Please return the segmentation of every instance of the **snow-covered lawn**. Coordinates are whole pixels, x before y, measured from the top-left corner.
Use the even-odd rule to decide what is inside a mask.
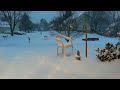
[[[89,34],[88,37],[98,37],[100,41],[89,41],[88,44],[89,48],[88,49],[88,58],[85,58],[85,41],[81,40],[86,37],[84,35],[74,40],[74,52],[76,53],[77,50],[80,50],[81,54],[81,61],[76,60],[75,57],[71,56],[71,48],[67,49],[67,57],[63,58],[61,54],[61,51],[59,51],[60,55],[58,57],[56,54],[56,49],[57,45],[56,41],[54,37],[50,37],[49,32],[44,32],[41,36],[40,32],[36,32],[34,33],[30,33],[26,35],[16,36],[13,37],[9,36],[8,39],[4,40],[2,36],[4,35],[0,33],[0,78],[24,78],[28,79],[35,78],[47,78],[45,79],[54,78],[61,78],[59,79],[65,78],[65,79],[69,78],[88,79],[88,78],[93,79],[111,78],[112,79],[117,78],[115,79],[120,78],[120,60],[116,60],[113,62],[101,62],[101,61],[97,59],[95,49],[99,47],[100,48],[104,48],[105,44],[108,42],[115,44],[119,41],[118,40],[114,38],[109,38],[102,36],[101,36],[94,34]],[[28,35],[31,39],[31,43],[29,45],[28,40]],[[44,36],[48,35],[48,40],[44,40]]]

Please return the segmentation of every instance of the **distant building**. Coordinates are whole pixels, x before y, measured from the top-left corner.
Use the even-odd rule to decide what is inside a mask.
[[[107,35],[110,36],[117,36],[117,32],[120,32],[120,23],[118,22],[114,23],[113,23],[108,26],[105,30]]]
[[[6,22],[0,21],[0,27],[9,27],[9,24]]]
[[[117,22],[115,23],[113,23],[109,25],[106,29],[107,30],[114,30],[114,27],[118,25],[120,23]]]
[[[10,31],[10,27],[8,23],[0,20],[0,32],[3,33],[7,32],[8,34]],[[15,31],[19,31],[19,27],[18,29],[19,24],[19,22],[16,26]]]
[[[86,17],[85,18],[84,13],[80,15],[77,20],[79,21],[79,30],[83,32],[85,32],[86,28],[85,29],[86,23],[88,26],[88,31],[89,33],[91,29],[89,23],[87,23]]]
[[[8,32],[10,31],[10,27],[8,23],[6,22],[0,21],[0,31],[1,33]]]

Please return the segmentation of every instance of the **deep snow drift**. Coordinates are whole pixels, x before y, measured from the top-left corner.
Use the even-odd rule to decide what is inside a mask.
[[[72,52],[71,48],[67,49],[67,57],[63,58],[61,54],[61,49],[59,52],[59,56],[56,55],[57,41],[56,43],[55,37],[51,37],[48,32],[43,32],[42,35],[38,32],[33,32],[35,33],[30,33],[26,35],[18,36],[20,35],[12,37],[9,35],[8,39],[4,40],[2,36],[4,35],[0,33],[0,78],[86,78],[120,78],[120,60],[116,60],[112,62],[101,62],[101,61],[97,59],[95,49],[99,47],[100,48],[104,48],[104,47],[107,42],[111,42],[111,43],[115,44],[119,41],[115,38],[110,38],[94,34],[89,34],[88,37],[92,37],[99,38],[99,41],[89,41],[88,44],[88,58],[85,58],[85,41],[82,41],[83,38],[85,38],[85,35],[81,36],[81,37],[74,40],[74,52],[76,53],[77,50],[80,50],[81,56],[81,61],[76,60],[75,57],[71,56]],[[31,39],[31,43],[29,45],[28,40],[28,35]],[[44,36],[48,36],[47,40],[44,39]]]

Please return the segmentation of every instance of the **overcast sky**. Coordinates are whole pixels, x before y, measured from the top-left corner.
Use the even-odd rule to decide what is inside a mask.
[[[48,22],[52,19],[55,18],[53,17],[57,15],[57,12],[55,11],[32,11],[30,15],[32,21],[36,23],[40,22],[41,17],[42,18],[45,18]]]
[[[57,11],[32,11],[30,15],[31,19],[34,23],[39,23],[41,18],[45,18],[48,22],[54,18],[54,16],[56,16],[58,14]]]

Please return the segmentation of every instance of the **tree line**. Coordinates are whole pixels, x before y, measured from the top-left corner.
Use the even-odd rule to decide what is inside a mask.
[[[73,39],[74,39],[82,35],[82,31],[83,33],[85,30],[85,25],[87,22],[90,30],[88,31],[91,33],[96,33],[101,35],[110,36],[117,36],[117,32],[119,32],[120,30],[120,11],[85,11],[80,15],[76,15],[80,13],[76,11],[58,11],[58,15],[48,23],[43,17],[38,24],[33,23],[29,15],[32,12],[24,11],[0,11],[0,20],[8,23],[10,27],[11,35],[12,37],[14,34],[15,28],[18,24],[20,32],[21,31],[28,32],[28,33],[34,31],[36,28],[39,31],[46,30],[50,30],[50,29],[54,30],[59,33],[61,33],[61,34],[72,38]]]
[[[50,22],[51,26],[52,29],[60,33],[69,37],[73,38],[73,39],[78,37],[81,36],[82,32],[85,32],[85,25],[87,22],[89,29],[89,33],[96,33],[102,35],[111,37],[112,36],[116,37],[117,36],[117,32],[119,32],[120,30],[120,11],[87,11],[83,12],[80,16],[76,16],[76,12],[74,11],[60,11],[58,15],[59,16],[57,16]]]
[[[10,28],[11,36],[14,36],[15,29],[18,25],[19,30],[21,31],[28,32],[28,33],[36,30],[37,28],[38,31],[41,30],[42,26],[44,30],[48,30],[49,28],[48,29],[48,24],[46,20],[45,19],[41,19],[39,24],[33,23],[29,15],[31,12],[29,11],[0,11],[0,20],[3,22],[7,22]]]

